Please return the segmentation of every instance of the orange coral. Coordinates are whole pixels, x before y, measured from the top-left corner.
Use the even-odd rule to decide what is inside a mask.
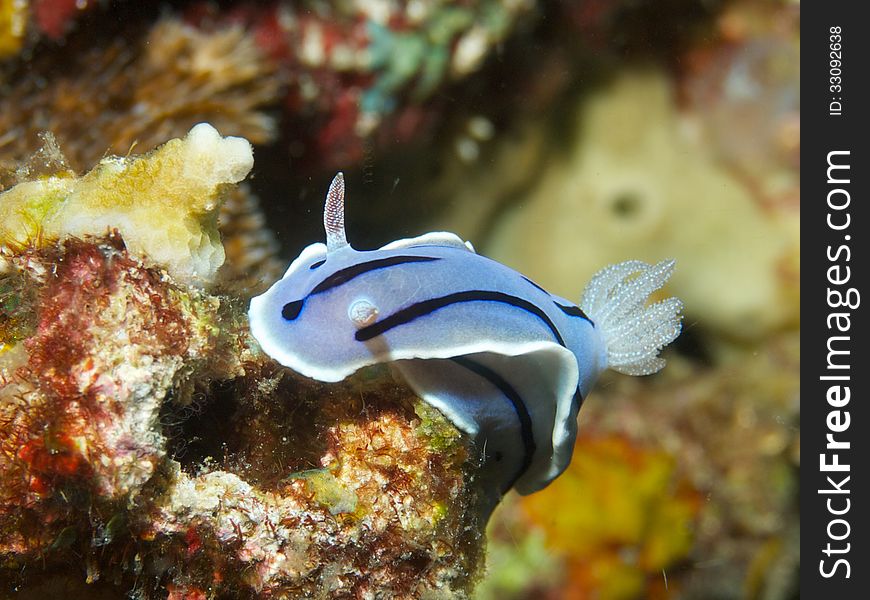
[[[594,597],[605,599],[626,599],[649,596],[661,585],[663,571],[686,557],[693,544],[692,526],[700,506],[700,496],[676,475],[674,459],[660,450],[643,448],[620,436],[580,437],[571,465],[562,477],[541,493],[524,498],[522,504],[533,523],[545,531],[548,546],[566,558],[567,577],[562,598],[580,599]]]

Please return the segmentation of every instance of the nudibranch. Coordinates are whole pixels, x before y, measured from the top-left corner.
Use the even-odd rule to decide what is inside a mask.
[[[546,486],[568,467],[577,434],[577,411],[600,373],[607,368],[633,375],[653,374],[665,365],[658,352],[680,334],[682,303],[671,297],[647,306],[648,296],[663,285],[673,270],[673,259],[652,265],[634,260],[606,267],[593,277],[578,305],[550,293],[516,271],[476,253],[471,245],[450,232],[435,232],[396,241],[372,251],[357,251],[348,244],[344,224],[344,180],[340,172],[329,187],[324,214],[326,242],[309,245],[292,263],[283,277],[263,294],[251,300],[249,312],[250,330],[264,351],[281,364],[314,379],[334,383],[369,365],[390,361],[420,397],[434,406],[472,439],[481,456],[480,480],[492,505],[511,487],[526,495]]]

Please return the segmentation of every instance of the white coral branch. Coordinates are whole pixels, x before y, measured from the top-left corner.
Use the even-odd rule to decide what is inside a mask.
[[[647,306],[647,300],[652,293],[662,287],[673,271],[675,260],[666,260],[653,265],[638,261],[628,261],[606,267],[595,275],[585,289],[580,305],[599,330],[607,350],[608,367],[625,374],[642,375],[654,373],[664,367],[666,361],[658,356],[661,349],[675,339],[681,331],[681,313],[683,305],[679,299],[672,297]]]

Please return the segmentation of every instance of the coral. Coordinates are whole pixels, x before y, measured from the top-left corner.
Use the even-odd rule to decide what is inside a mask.
[[[0,0],[0,191],[24,182],[17,196],[36,221],[0,202],[0,559],[0,596],[108,598],[314,597],[495,598],[755,597],[779,600],[795,597],[800,535],[796,494],[799,462],[799,191],[798,4],[793,2],[535,2],[531,0],[147,2]],[[686,324],[662,374],[640,380],[610,375],[583,405],[575,464],[555,485],[525,500],[509,494],[491,521],[486,570],[464,437],[383,370],[368,370],[339,385],[320,385],[285,372],[259,353],[242,318],[246,299],[282,273],[276,241],[287,258],[313,235],[307,224],[325,170],[365,180],[353,219],[370,247],[414,230],[457,230],[481,249],[574,300],[591,273],[623,258],[678,259],[668,291],[686,300]],[[179,264],[150,255],[173,218],[139,219],[134,229],[98,216],[73,237],[31,236],[44,210],[83,181],[110,181],[111,165],[130,165],[150,158],[112,159],[85,176],[104,156],[142,154],[206,121],[256,144],[258,171],[249,186],[218,185],[208,225],[172,231],[214,248],[220,230],[227,260],[201,255],[205,287],[193,286],[191,250],[166,249]]]
[[[40,31],[49,37],[56,40],[62,38],[80,12],[94,6],[97,2],[86,0],[32,0],[34,20]]]
[[[26,24],[28,16],[28,0],[0,0],[0,60],[16,54],[22,47],[26,30]]]
[[[365,597],[386,593],[395,598],[418,598],[427,590],[460,594],[474,583],[481,555],[482,527],[476,516],[466,441],[448,421],[382,372],[364,373],[340,385],[324,386],[265,366],[239,342],[246,333],[217,298],[176,287],[158,272],[133,261],[113,237],[94,244],[80,241],[15,256],[11,263],[37,280],[50,272],[40,260],[59,261],[64,267],[43,288],[33,309],[42,318],[13,365],[9,353],[3,354],[4,398],[0,511],[0,555],[21,565],[40,555],[53,566],[71,550],[89,556],[89,579],[114,578],[130,585],[134,574],[147,597],[231,593],[307,597],[328,592],[334,598]],[[191,473],[167,453],[167,423],[191,398],[181,393],[206,375],[235,378],[231,417],[224,426],[238,428],[222,464],[200,459],[194,446],[174,448]],[[179,444],[214,407],[207,408],[175,434]],[[103,546],[124,551],[102,555]],[[48,524],[34,530],[32,521]],[[227,352],[241,361],[226,361]]]
[[[265,219],[260,209],[260,201],[250,190],[247,185],[241,185],[230,192],[221,206],[218,221],[226,256],[226,260],[219,270],[217,276],[218,283],[231,288],[238,293],[245,296],[252,296],[263,292],[271,282],[279,280],[287,266],[277,258],[278,244],[274,236],[266,226]]]
[[[573,461],[565,475],[554,483],[555,490],[523,499],[522,506],[530,521],[543,529],[548,549],[567,557],[565,586],[571,591],[564,597],[581,598],[596,594],[603,598],[626,599],[651,596],[654,589],[663,585],[662,571],[687,557],[693,543],[692,530],[700,504],[700,495],[676,474],[675,458],[660,450],[643,448],[617,435],[584,437],[577,444]],[[566,497],[573,499],[571,511],[559,511]]]
[[[544,595],[543,590],[560,580],[562,571],[560,563],[553,555],[553,551],[547,547],[544,532],[537,528],[529,528],[527,519],[522,512],[516,497],[508,496],[496,510],[487,532],[488,540],[486,563],[486,576],[475,589],[474,599],[481,600],[558,597],[557,594]]]
[[[94,7],[96,2],[88,0],[0,0],[0,61],[14,57],[24,50],[29,50],[42,35],[53,41],[62,40],[78,16],[86,10]]]
[[[382,147],[411,140],[433,130],[440,109],[431,101],[437,90],[474,72],[532,8],[530,1],[489,0],[482,2],[341,3],[239,2],[230,7],[196,2],[185,9],[186,25],[175,14],[153,24],[137,17],[121,32],[97,43],[77,30],[68,36],[65,54],[42,52],[4,77],[10,88],[0,101],[0,131],[16,133],[0,138],[0,167],[14,165],[35,151],[37,131],[51,130],[65,149],[74,169],[85,169],[107,151],[123,155],[135,142],[147,151],[161,141],[178,136],[199,121],[209,121],[221,130],[262,144],[276,139],[275,119],[262,111],[267,106],[283,113],[289,152],[294,161],[309,168],[348,168],[362,159],[366,145]],[[69,11],[65,1],[34,3],[36,28],[54,38],[63,37],[82,4]],[[0,40],[13,56],[21,45],[13,24],[23,19],[10,3],[8,32]],[[112,7],[110,17],[123,22],[123,7]],[[72,112],[82,116],[78,120],[64,118]]]
[[[719,160],[730,168],[771,209],[782,207],[794,210],[799,202],[800,118],[800,74],[799,5],[769,2],[763,3],[735,2],[718,18],[716,42],[692,50],[685,63],[686,74],[679,81],[681,93],[692,110],[691,114],[706,143],[714,150]]]
[[[672,369],[666,381],[642,391],[627,380],[613,390],[590,416],[590,430],[624,430],[641,443],[652,444],[679,458],[679,471],[706,499],[695,529],[695,561],[711,561],[719,567],[685,570],[687,594],[722,589],[731,597],[743,594],[733,586],[751,575],[749,566],[766,555],[770,568],[753,583],[756,587],[785,587],[774,578],[789,575],[790,539],[797,524],[796,479],[799,460],[799,384],[800,344],[795,332],[771,338],[765,344],[723,361],[716,370]],[[779,548],[771,554],[770,543],[777,539]]]
[[[357,378],[329,388],[330,394],[346,399],[358,397],[362,403],[323,403],[325,388],[297,378],[279,375],[281,382],[268,394],[242,401],[236,414],[249,428],[255,418],[259,429],[249,434],[257,439],[237,447],[234,462],[250,465],[239,474],[210,468],[191,477],[173,466],[162,494],[156,497],[144,537],[162,542],[163,548],[212,565],[212,569],[191,569],[177,579],[187,578],[187,589],[258,589],[263,593],[312,598],[329,590],[330,597],[373,597],[418,598],[426,591],[459,592],[473,583],[479,557],[481,533],[470,508],[464,470],[467,453],[459,433],[438,414],[427,416],[452,431],[450,447],[432,445],[431,429],[423,426],[416,412],[431,410],[418,400],[412,402],[408,391],[380,378]],[[265,462],[273,451],[286,459],[281,473]],[[231,559],[238,567],[215,571],[213,565]],[[300,434],[303,427],[318,434],[312,445]],[[306,447],[310,467],[297,451]]]
[[[144,255],[167,268],[172,275],[182,281],[200,284],[209,283],[224,260],[224,252],[217,229],[218,208],[227,185],[239,182],[251,170],[253,159],[250,144],[242,138],[222,138],[208,123],[195,126],[183,140],[172,140],[144,157],[105,158],[96,168],[79,178],[67,173],[18,184],[0,195],[0,244],[17,245],[37,244],[69,236],[97,235],[115,227],[121,234],[130,253]]]
[[[137,141],[144,131],[154,139],[167,139],[173,136],[179,117],[209,122],[222,130],[237,132],[254,143],[264,143],[274,138],[275,119],[258,109],[274,102],[280,89],[281,78],[276,75],[274,68],[258,49],[253,38],[237,26],[204,32],[167,18],[157,23],[149,32],[142,73],[133,80],[140,83],[139,96],[132,107],[139,115],[143,110],[151,116],[134,138],[127,132],[129,143]],[[166,96],[166,90],[171,90],[171,96]],[[162,126],[149,125],[149,121]],[[122,143],[116,138],[114,144]]]
[[[166,444],[158,426],[161,406],[169,390],[178,388],[178,377],[197,368],[205,354],[216,350],[219,329],[215,325],[221,308],[218,299],[172,284],[162,271],[148,267],[127,252],[118,234],[88,241],[73,238],[19,251],[3,250],[4,283],[18,278],[10,293],[17,297],[12,319],[28,312],[28,325],[23,333],[3,340],[0,417],[5,425],[0,446],[2,481],[0,499],[2,553],[26,553],[60,543],[58,536],[75,535],[82,517],[75,514],[89,503],[105,507],[137,494],[164,458]],[[32,518],[46,522],[47,527],[33,530]]]
[[[681,64],[672,71],[619,67],[617,75],[565,98],[552,117],[529,116],[502,139],[497,135],[476,168],[439,177],[442,194],[455,208],[436,226],[464,232],[481,248],[565,295],[577,294],[580,282],[599,266],[629,256],[676,257],[676,275],[667,290],[686,301],[685,328],[661,375],[643,380],[607,376],[583,405],[575,457],[566,474],[542,493],[506,502],[492,517],[487,576],[480,598],[695,598],[795,598],[799,560],[798,472],[800,457],[799,412],[799,271],[796,68],[797,5],[737,2],[726,5],[709,36],[687,52],[666,57]]]
[[[74,171],[87,169],[107,153],[126,155],[134,146],[138,152],[148,151],[166,140],[181,136],[198,122],[209,122],[226,134],[240,135],[257,144],[272,140],[276,131],[273,119],[262,111],[262,107],[276,101],[281,80],[247,33],[237,26],[229,26],[206,33],[167,17],[153,26],[142,39],[121,37],[103,47],[75,48],[62,58],[40,54],[19,73],[8,76],[8,88],[0,100],[0,170],[13,171],[39,148],[37,134],[46,130],[54,134]],[[0,177],[0,184],[10,182]]]

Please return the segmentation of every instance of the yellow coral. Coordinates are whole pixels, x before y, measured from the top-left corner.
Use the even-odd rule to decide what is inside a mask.
[[[225,257],[217,227],[218,210],[228,185],[242,181],[253,165],[252,147],[244,138],[223,137],[209,124],[202,123],[193,127],[185,138],[172,140],[150,153],[140,157],[110,157],[103,160],[91,171],[80,178],[67,173],[22,183],[0,195],[0,245],[41,243],[45,240],[72,236],[101,235],[113,227],[121,233],[130,252],[144,255],[151,261],[163,266],[180,281],[200,285],[211,282]]]
[[[28,2],[24,0],[0,0],[0,59],[16,54],[20,49],[25,35],[28,10]]]

